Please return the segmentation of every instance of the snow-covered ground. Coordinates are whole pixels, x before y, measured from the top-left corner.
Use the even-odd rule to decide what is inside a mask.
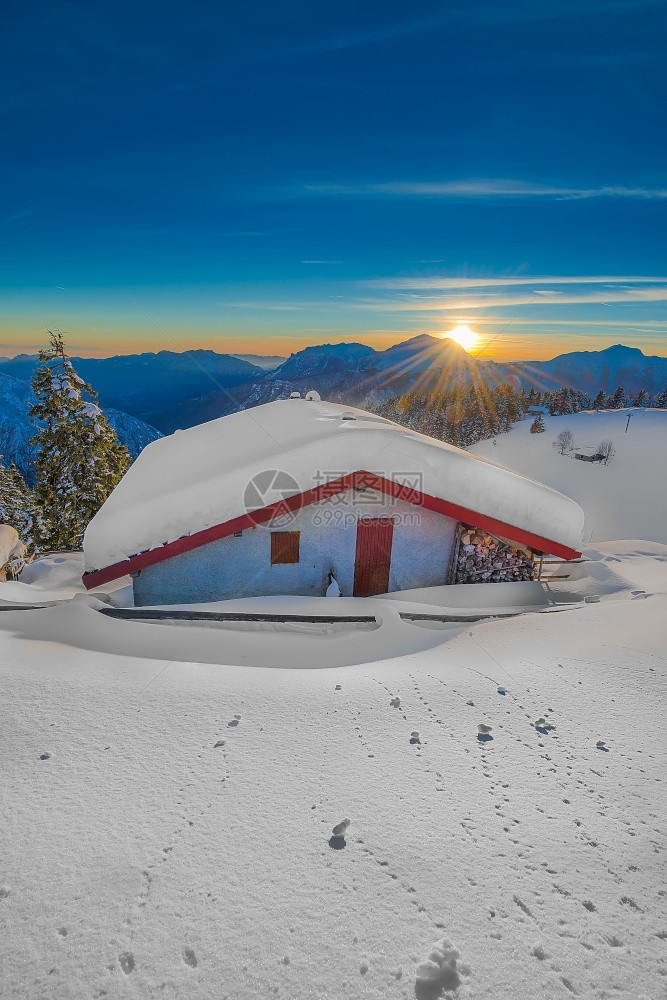
[[[399,620],[397,597],[357,603],[386,618],[379,628],[357,634],[245,633],[245,666],[238,660],[238,630],[113,620],[99,613],[100,597],[77,595],[52,608],[0,611],[3,854],[0,887],[3,998],[84,998],[361,998],[568,998],[658,1000],[667,987],[667,892],[665,886],[665,621],[667,617],[667,546],[643,541],[600,544],[595,543],[569,580],[547,585],[569,607],[439,630]],[[32,567],[33,581],[0,587],[4,608],[19,600],[4,587],[25,587],[22,603],[41,603],[79,588],[62,563]],[[317,666],[351,640],[368,663],[309,670]],[[549,441],[560,422],[550,421],[541,443],[554,468],[574,464],[553,454]],[[282,669],[252,666],[267,640]],[[605,469],[577,465],[576,474],[614,475],[615,464]],[[382,637],[386,624],[396,639],[390,659]],[[332,829],[345,819],[352,821],[341,839]]]
[[[78,594],[87,593],[81,579],[84,569],[84,552],[56,552],[36,559],[22,570],[19,580],[0,583],[0,610],[9,605],[34,605],[66,601]],[[108,596],[111,604],[132,604],[131,583],[128,577],[114,582],[115,590],[110,592]],[[100,592],[92,590],[93,595]]]
[[[471,452],[537,479],[577,501],[585,512],[584,541],[591,542],[640,537],[667,543],[667,518],[665,514],[665,498],[667,491],[667,411],[652,409],[624,409],[605,411],[588,411],[562,416],[545,416],[545,434],[530,434],[530,418],[515,425],[511,431],[496,438],[496,444],[486,440],[470,448]],[[552,445],[557,436],[564,428],[572,431],[576,446],[596,448],[603,439],[612,440],[617,453],[608,466],[580,461],[569,455],[561,456]],[[631,415],[627,434],[628,415]]]

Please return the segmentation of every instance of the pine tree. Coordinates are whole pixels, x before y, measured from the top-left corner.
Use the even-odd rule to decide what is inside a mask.
[[[26,484],[20,472],[13,462],[7,468],[4,464],[0,455],[0,523],[7,524],[15,528],[29,552],[34,550],[35,537],[39,527],[39,521],[36,509],[36,501],[34,493]]]
[[[543,417],[541,413],[538,413],[530,427],[530,434],[541,433],[545,431],[545,427]]]
[[[599,410],[604,408],[605,400],[606,399],[604,391],[600,389],[595,398],[591,407],[595,410]]]
[[[656,408],[667,409],[667,388],[660,392],[656,398],[655,403]]]
[[[37,402],[30,409],[31,418],[39,427],[31,442],[36,446],[36,494],[41,513],[41,522],[38,539],[40,548],[68,549],[80,547],[86,525],[104,502],[129,466],[130,458],[126,448],[118,443],[114,432],[93,400],[97,394],[76,373],[66,352],[61,332],[49,332],[50,346],[39,352],[40,365],[33,374],[32,387]]]
[[[620,385],[615,391],[608,401],[608,408],[615,409],[624,408],[627,404],[624,387]]]

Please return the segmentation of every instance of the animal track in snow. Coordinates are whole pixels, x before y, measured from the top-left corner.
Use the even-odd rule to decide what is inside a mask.
[[[404,891],[409,897],[412,904],[419,913],[425,913],[437,928],[443,926],[434,920],[427,908],[421,901],[414,886],[399,878],[399,875],[392,871],[390,865],[389,861],[379,858],[372,849],[366,845],[362,845],[361,850],[376,863],[384,875]],[[357,843],[361,844],[362,842],[358,840]]]
[[[135,968],[135,961],[131,952],[124,952],[119,955],[119,962],[122,970],[125,975],[129,975]]]
[[[513,896],[513,900],[518,907],[528,916],[532,919],[535,919],[533,914],[527,905],[515,894]]]
[[[183,960],[185,964],[193,968],[197,967],[198,963],[198,960],[194,951],[192,948],[186,946],[183,949]]]
[[[238,726],[241,719],[241,715],[236,714],[233,719],[227,723],[229,728],[234,728]]]

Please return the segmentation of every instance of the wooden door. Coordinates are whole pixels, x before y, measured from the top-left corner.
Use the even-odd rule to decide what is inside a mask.
[[[390,517],[368,519],[359,519],[357,526],[355,568],[353,596],[364,597],[388,592],[394,522]]]

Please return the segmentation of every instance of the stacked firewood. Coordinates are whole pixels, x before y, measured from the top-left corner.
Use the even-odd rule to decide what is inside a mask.
[[[531,580],[534,578],[534,565],[531,550],[491,535],[469,528],[462,534],[458,552],[455,583],[505,582]]]

